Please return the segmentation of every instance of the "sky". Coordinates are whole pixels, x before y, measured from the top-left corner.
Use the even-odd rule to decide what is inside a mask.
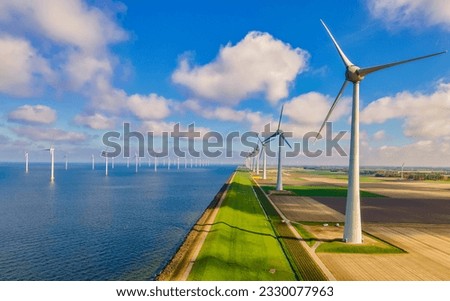
[[[47,161],[49,155],[41,150],[55,145],[57,161],[62,161],[66,153],[73,161],[88,161],[91,155],[105,149],[101,138],[109,131],[123,132],[123,123],[128,122],[132,131],[159,133],[172,130],[178,122],[183,130],[193,123],[202,136],[209,131],[216,131],[225,136],[231,132],[262,131],[267,123],[276,128],[281,106],[285,104],[281,129],[294,135],[289,141],[304,147],[303,136],[319,129],[344,80],[345,68],[319,19],[325,22],[345,53],[354,64],[365,67],[411,58],[450,49],[450,5],[447,0],[436,0],[264,1],[183,1],[41,0],[0,0],[0,161],[24,161],[24,152],[29,152],[31,161]],[[361,165],[368,166],[450,166],[450,53],[369,74],[361,83],[360,94]],[[349,84],[331,117],[334,133],[350,130],[352,88]],[[301,154],[287,160],[290,165],[347,165],[348,157],[334,151],[314,158]],[[339,143],[348,154],[349,136],[348,132]],[[323,139],[307,147],[311,149],[325,149],[325,143]],[[252,150],[234,140],[234,150]]]

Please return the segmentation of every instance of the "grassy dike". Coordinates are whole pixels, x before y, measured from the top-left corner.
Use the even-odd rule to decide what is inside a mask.
[[[296,280],[296,277],[277,238],[275,233],[262,208],[253,190],[249,173],[244,171],[237,171],[233,181],[196,260],[189,275],[187,280]]]

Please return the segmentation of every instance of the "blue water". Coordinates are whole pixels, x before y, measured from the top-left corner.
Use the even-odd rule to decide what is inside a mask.
[[[1,163],[0,168],[0,280],[146,280],[154,277],[173,255],[185,236],[235,168],[228,166],[195,168],[167,169],[159,168],[157,174],[151,168],[142,166],[139,173],[135,174],[134,168],[116,164],[115,169],[111,169],[108,178],[104,174],[104,166],[98,165],[93,172],[90,164],[71,164],[66,172],[62,163],[55,167],[55,183],[50,183],[49,164],[31,164],[29,173],[25,174],[23,164],[11,164]]]

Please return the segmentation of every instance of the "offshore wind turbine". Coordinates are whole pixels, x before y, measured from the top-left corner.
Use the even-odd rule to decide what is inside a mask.
[[[108,176],[108,161],[109,153],[106,151],[102,151],[102,154],[101,155],[105,157],[105,175]]]
[[[135,172],[138,173],[138,164],[139,166],[138,162],[139,164],[138,159],[138,155],[136,151],[135,153],[135,157],[134,155],[135,161]]]
[[[283,103],[281,110],[278,125],[276,132],[264,140],[265,143],[269,142],[272,138],[274,138],[278,136],[278,158],[277,175],[277,179],[276,190],[279,191],[283,191],[282,174],[282,163],[281,159],[282,155],[282,151],[283,141],[287,143],[290,148],[292,148],[292,147],[286,139],[284,135],[284,132],[280,129],[283,112],[284,107]]]
[[[349,164],[348,187],[346,207],[344,235],[344,241],[351,243],[362,243],[361,213],[360,207],[359,150],[359,86],[364,77],[374,72],[402,64],[442,54],[447,51],[440,52],[418,57],[386,64],[364,68],[362,68],[352,63],[344,53],[328,28],[324,22],[320,20],[331,39],[340,57],[344,64],[346,69],[344,82],[325,119],[315,139],[317,139],[349,82],[353,83],[353,94],[352,109],[351,130],[350,149]]]
[[[68,168],[68,155],[66,152],[64,156],[65,160],[65,170],[69,169]]]
[[[28,173],[29,171],[29,153],[27,152],[25,152],[25,172]]]
[[[55,150],[53,144],[49,149],[45,149],[45,150],[50,152],[51,160],[51,170],[50,181],[53,182],[55,178],[54,175],[54,154]]]
[[[154,160],[154,171],[157,172],[157,158],[155,155]]]
[[[91,155],[92,163],[92,170],[96,169],[95,168],[95,161],[94,154]]]

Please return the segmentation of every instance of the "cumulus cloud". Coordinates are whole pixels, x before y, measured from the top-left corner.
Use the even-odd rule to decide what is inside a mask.
[[[51,124],[56,120],[57,116],[56,111],[48,106],[42,105],[37,105],[33,106],[29,105],[24,105],[9,113],[8,116],[8,121],[12,121],[22,123],[47,124]]]
[[[284,115],[289,117],[290,120],[296,123],[304,125],[320,126],[320,125],[324,120],[334,100],[328,96],[315,92],[308,92],[310,93],[303,94],[293,98],[284,104]],[[330,118],[330,121],[337,120],[341,118],[350,112],[350,100],[344,97],[335,108]]]
[[[131,112],[141,120],[155,120],[163,119],[170,115],[170,110],[169,106],[171,101],[163,97],[153,93],[147,95],[141,95],[137,94],[131,95],[128,99],[128,107]]]
[[[17,38],[9,36],[0,36],[0,57],[2,58],[0,61],[0,92],[2,92],[17,96],[27,96],[31,94],[36,80],[36,76],[39,76],[49,83],[53,81],[54,74],[50,68],[47,61],[32,47],[28,41],[21,38]]]
[[[110,129],[114,128],[115,124],[115,121],[111,118],[109,118],[101,114],[97,113],[90,115],[81,114],[75,116],[74,120],[76,124],[83,125],[92,129]]]
[[[12,128],[13,132],[20,136],[25,137],[33,141],[48,141],[52,142],[57,141],[61,141],[78,142],[86,140],[87,137],[82,133],[69,131],[53,128],[39,128],[28,126],[21,126],[23,127]]]
[[[449,121],[450,111],[450,83],[440,83],[435,91],[431,94],[404,92],[399,93],[392,97],[383,97],[369,104],[361,113],[361,122],[366,124],[381,123],[391,119],[404,119],[403,126],[404,134],[409,137],[415,137],[419,139],[426,139],[450,137],[450,125]]]
[[[264,93],[266,97],[272,104],[288,95],[288,88],[298,74],[306,69],[309,53],[299,48],[293,48],[288,44],[276,39],[267,33],[255,32],[249,32],[245,38],[235,45],[228,44],[220,50],[214,61],[202,66],[191,66],[186,58],[182,59],[178,68],[172,75],[173,82],[184,86],[191,90],[194,95],[203,99],[235,105],[240,101],[256,93]]]
[[[442,159],[447,158],[450,151],[450,141],[420,140],[410,144],[399,146],[392,146],[384,145],[378,148],[362,149],[363,155],[361,161],[362,164],[367,165],[380,165],[380,162],[385,165],[396,166],[400,166],[404,161],[406,166],[435,166],[437,167],[450,166],[450,162]]]
[[[124,40],[127,36],[125,32],[119,27],[106,15],[96,7],[90,6],[79,0],[43,0],[39,1],[17,0],[5,0],[0,2],[0,21],[9,22],[20,18],[21,22],[14,22],[16,27],[21,26],[32,28],[40,32],[48,38],[57,43],[65,45],[69,44],[85,51],[93,52],[97,51],[112,42],[116,42]]]
[[[189,134],[189,130],[187,125],[184,125],[175,122],[155,121],[146,121],[142,122],[140,129],[142,133],[150,132],[154,134],[154,136],[160,136],[163,132],[169,133],[170,136],[174,135],[175,131],[175,126],[178,124],[179,126],[179,132],[185,132],[184,136],[181,138],[188,138]],[[212,130],[209,128],[198,126],[194,124],[194,134],[190,137],[195,138],[201,138],[205,136],[205,134]],[[197,137],[199,133],[201,137]]]
[[[386,136],[385,131],[383,130],[379,130],[381,131],[378,131],[373,134],[373,138],[376,140],[383,140]]]
[[[17,89],[28,85],[34,78],[49,77],[54,81],[57,73],[58,89],[68,89],[82,94],[91,100],[90,108],[117,113],[126,105],[127,96],[123,90],[115,88],[112,82],[115,65],[119,59],[110,54],[109,47],[113,44],[127,39],[127,33],[115,22],[114,17],[119,9],[106,13],[82,0],[69,0],[65,1],[53,0],[32,1],[22,0],[6,0],[0,2],[0,25],[17,35],[23,37],[32,37],[34,39],[14,38],[4,41],[0,37],[0,54],[2,58],[0,65],[0,91],[15,95],[24,89]],[[36,41],[33,49],[31,41]],[[24,96],[28,94],[21,92]]]
[[[208,106],[199,102],[201,101],[190,99],[181,104],[178,109],[187,109],[194,112],[198,115],[206,119],[241,123],[248,124],[250,129],[254,131],[262,131],[265,125],[273,122],[271,115],[264,115],[260,112],[255,112],[248,109],[242,110],[238,110],[228,107],[223,106],[213,107]]]
[[[369,0],[368,5],[370,13],[376,18],[381,19],[391,25],[407,26],[440,25],[448,31],[450,31],[450,8],[448,0],[373,0]]]

